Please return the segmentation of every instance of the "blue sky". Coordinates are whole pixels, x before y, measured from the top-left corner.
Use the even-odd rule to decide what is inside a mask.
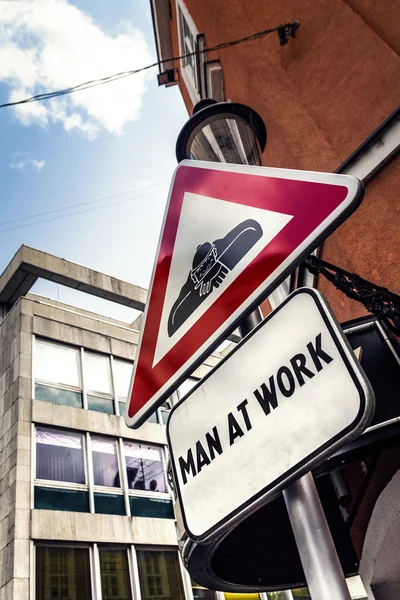
[[[176,136],[188,116],[177,87],[168,88],[158,87],[156,67],[144,75],[134,75],[119,83],[112,83],[46,103],[26,105],[17,110],[1,108],[0,174],[2,185],[2,208],[0,222],[0,271],[4,269],[21,244],[32,246],[143,286],[148,287],[169,185],[176,162],[174,153]],[[116,2],[49,0],[20,0],[1,3],[0,26],[0,102],[77,84],[86,80],[145,65],[156,60],[149,4],[148,0],[120,0]],[[128,309],[109,305],[91,297],[78,298],[77,293],[40,280],[33,291],[130,321],[134,314]],[[65,216],[78,210],[82,214]],[[69,210],[59,210],[79,203]]]

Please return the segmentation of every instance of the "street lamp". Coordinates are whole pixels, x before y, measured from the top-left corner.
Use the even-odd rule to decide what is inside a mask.
[[[254,110],[243,104],[227,102],[217,102],[212,99],[204,99],[197,103],[193,110],[193,115],[183,127],[178,137],[176,147],[176,154],[178,162],[188,159],[240,164],[257,165],[262,165],[261,155],[266,146],[267,134],[265,125],[259,114]]]

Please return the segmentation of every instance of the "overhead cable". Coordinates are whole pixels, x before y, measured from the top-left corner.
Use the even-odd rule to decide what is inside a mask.
[[[124,204],[129,202],[158,194],[160,192],[157,190],[146,194],[144,194],[128,198],[114,202],[109,202],[101,206],[97,206],[84,209],[86,210],[74,211],[67,214],[54,216],[50,218],[43,219],[29,223],[21,224],[10,227],[5,228],[0,230],[0,234],[4,232],[26,227],[32,227],[32,226],[44,223],[61,219],[86,213],[106,208],[117,205]]]
[[[177,56],[150,64],[141,68],[122,72],[99,79],[89,81],[73,86],[56,91],[39,94],[33,96],[22,100],[0,104],[0,108],[9,107],[39,101],[45,100],[87,89],[115,81],[150,69],[159,66],[163,63],[180,60],[200,54],[220,50],[246,42],[262,38],[273,32],[278,32],[278,34],[281,45],[285,45],[291,37],[295,37],[299,24],[298,20],[291,23],[287,23],[273,28],[260,31],[250,35],[226,42],[221,43],[211,47],[197,50],[192,52]]]
[[[166,183],[160,182],[162,183],[158,183],[131,189],[103,197],[92,200],[66,205],[58,208],[38,213],[35,213],[28,216],[17,218],[11,220],[5,221],[0,221],[0,227],[10,224],[18,222],[25,221],[32,219],[67,210],[73,208],[75,208],[99,202],[126,195],[131,193],[140,192],[147,189],[162,186],[169,185]],[[111,204],[113,203],[108,203],[107,206]]]

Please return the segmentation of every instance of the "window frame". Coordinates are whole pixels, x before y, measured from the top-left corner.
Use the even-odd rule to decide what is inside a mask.
[[[103,486],[95,483],[94,478],[94,468],[93,471],[93,491],[99,493],[105,493],[119,495],[124,495],[123,483],[123,479],[121,469],[122,466],[120,453],[119,448],[119,438],[115,438],[105,435],[97,434],[93,434],[88,432],[88,455],[90,464],[92,468],[94,467],[93,456],[93,437],[102,438],[107,441],[113,441],[115,444],[115,453],[117,460],[118,469],[118,473],[120,478],[120,487],[107,486]]]
[[[104,400],[111,400],[113,408],[113,415],[119,416],[119,412],[117,412],[118,406],[118,401],[115,396],[115,389],[113,371],[112,355],[101,352],[97,352],[88,348],[80,347],[81,353],[81,365],[82,377],[83,399],[83,407],[87,410],[94,410],[89,407],[89,401],[88,396],[92,396],[95,398],[100,398]],[[110,371],[111,394],[102,393],[89,390],[87,382],[85,362],[86,358],[85,359],[86,354],[96,354],[97,356],[101,356],[107,359]],[[103,414],[111,414],[101,411],[92,411],[95,412],[100,412]]]
[[[101,579],[100,556],[100,550],[109,548],[111,550],[125,550],[127,553],[127,559],[130,588],[132,600],[140,599],[140,591],[138,595],[138,590],[135,586],[134,567],[133,554],[133,550],[134,546],[131,545],[99,543],[93,545],[96,546],[96,550],[98,558],[98,571],[100,590],[99,597],[103,598],[102,592]]]
[[[89,542],[75,542],[47,540],[32,540],[30,547],[30,561],[31,567],[30,571],[31,575],[29,588],[30,592],[29,596],[31,600],[36,600],[37,562],[37,548],[86,549],[89,553],[89,559],[88,563],[90,572],[89,575],[91,600],[102,600],[103,596],[102,593],[100,559],[100,551],[103,547],[112,550],[125,550],[127,554],[127,558],[129,577],[130,591],[133,600],[141,600],[142,596],[140,584],[139,571],[137,556],[137,551],[144,550],[156,552],[161,551],[173,552],[176,556],[179,563],[179,567],[178,571],[181,578],[183,591],[185,600],[193,600],[193,596],[191,591],[191,587],[187,582],[187,576],[181,560],[177,546],[146,545],[128,544]],[[219,600],[224,600],[223,595],[220,599],[217,592],[216,599]]]
[[[124,497],[125,516],[131,517],[130,497],[169,500],[173,504],[173,495],[168,485],[167,468],[167,448],[163,445],[148,443],[147,441],[141,442],[125,438],[109,436],[95,433],[32,423],[32,443],[31,454],[32,458],[31,473],[31,509],[34,509],[35,487],[45,487],[51,489],[84,491],[88,492],[90,514],[104,514],[95,512],[95,494],[110,494]],[[41,479],[36,477],[37,441],[36,433],[38,428],[82,435],[82,445],[84,466],[85,484],[55,480]],[[136,444],[145,444],[160,451],[161,459],[167,492],[131,489],[128,485],[124,442]],[[115,449],[120,478],[120,487],[102,486],[94,483],[92,435],[115,443]]]
[[[184,64],[184,59],[180,59],[180,71],[188,92],[193,104],[196,104],[201,98],[201,84],[199,80],[199,74],[197,71],[202,69],[202,64],[199,65],[200,69],[197,66],[197,55],[193,55],[194,69],[189,66]],[[195,24],[183,0],[176,0],[177,31],[178,35],[179,55],[183,55],[187,53],[182,42],[184,34],[181,27],[181,20],[180,15],[182,15],[193,38],[195,46],[191,51],[192,52],[196,51],[196,47],[198,43],[198,39],[199,33]],[[204,63],[204,55],[201,55],[200,63]]]
[[[32,398],[36,400],[36,386],[37,384],[45,387],[78,393],[82,395],[82,408],[85,408],[85,404],[83,380],[83,375],[81,355],[81,348],[72,344],[66,344],[61,341],[32,334],[32,351]],[[80,381],[80,387],[73,386],[68,384],[60,384],[41,379],[36,377],[36,362],[37,354],[36,343],[37,341],[52,344],[63,348],[67,348],[76,350],[78,354],[78,373]]]
[[[36,384],[51,388],[74,392],[82,394],[82,407],[73,407],[85,410],[93,410],[88,407],[88,396],[92,396],[111,401],[113,406],[113,411],[112,416],[124,417],[120,410],[120,403],[127,403],[129,399],[121,396],[117,396],[117,391],[115,369],[114,361],[120,361],[130,365],[133,369],[134,362],[124,358],[110,354],[95,351],[90,348],[68,344],[49,338],[33,334],[32,351],[32,399],[37,400],[35,392]],[[36,341],[43,341],[60,346],[77,350],[79,354],[79,374],[81,385],[80,389],[64,384],[60,385],[36,378],[35,366],[36,354],[35,350],[36,346]],[[94,354],[107,358],[109,361],[111,384],[111,395],[99,392],[91,393],[87,386],[87,378],[85,375],[85,353]],[[160,407],[155,410],[156,420],[155,424],[166,426],[163,420],[163,413],[169,412],[164,408]],[[104,414],[111,414],[104,411],[92,411]],[[174,405],[173,394],[171,397],[171,405]],[[59,404],[62,406],[71,406],[67,404]]]
[[[94,579],[95,567],[93,557],[93,548],[94,544],[83,542],[68,542],[60,541],[60,542],[41,540],[32,540],[31,553],[30,552],[32,566],[30,586],[30,600],[36,600],[37,567],[37,547],[46,548],[82,549],[87,549],[89,557],[88,566],[89,564],[90,598],[93,600],[102,598],[97,592]]]
[[[126,479],[127,496],[141,497],[157,499],[173,499],[172,493],[168,492],[167,463],[165,452],[165,446],[149,443],[146,441],[143,442],[134,440],[129,440],[121,437],[122,443],[122,458],[124,467],[124,471]],[[124,443],[125,441],[134,444],[147,444],[152,447],[160,450],[161,456],[161,462],[163,467],[166,487],[167,487],[167,492],[153,492],[148,490],[132,489],[128,486],[127,476],[125,448]]]
[[[82,431],[39,424],[34,424],[34,432],[33,441],[35,448],[35,452],[31,454],[34,459],[33,466],[33,475],[34,473],[33,482],[34,486],[47,487],[57,489],[70,489],[89,491],[89,479],[88,475],[87,452],[85,440],[85,435]],[[85,483],[66,482],[58,480],[42,479],[37,477],[37,428],[47,430],[54,430],[60,433],[70,433],[74,435],[80,435],[82,439],[82,452]]]
[[[179,552],[178,547],[171,546],[167,545],[168,546],[141,544],[136,544],[132,547],[134,548],[136,563],[139,589],[141,594],[140,582],[139,577],[139,568],[137,556],[137,552],[143,551],[154,552],[164,552],[176,554],[175,555],[178,562],[178,572],[181,578],[182,587],[183,591],[183,596],[188,600],[193,600],[193,595],[191,589],[191,585],[188,585],[188,578],[189,576],[187,572],[184,568],[182,560]],[[189,582],[190,584],[190,577]]]

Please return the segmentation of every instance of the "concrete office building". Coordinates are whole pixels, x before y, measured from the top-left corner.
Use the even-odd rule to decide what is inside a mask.
[[[122,417],[139,334],[135,323],[131,325],[29,293],[31,287],[39,276],[143,311],[146,290],[48,254],[22,246],[0,277],[0,297],[2,316],[0,328],[0,600],[237,600],[242,595],[214,593],[192,584],[179,559],[177,530],[172,497],[167,483],[165,424],[169,408],[168,404],[161,408],[138,430],[127,429]],[[216,352],[193,375],[201,379],[221,358]],[[286,600],[293,597],[308,597],[306,591],[267,595],[271,600]],[[266,594],[254,594],[244,597],[248,600],[267,600]],[[193,382],[188,380],[182,390],[187,390]],[[354,599],[364,596],[355,589]]]
[[[0,404],[1,473],[0,494],[0,600],[119,600],[155,598],[192,599],[190,581],[182,570],[178,556],[176,528],[171,496],[167,485],[165,424],[168,408],[162,408],[138,431],[127,429],[121,416],[124,409],[139,332],[132,326],[27,293],[38,276],[143,310],[147,291],[83,267],[23,246],[0,278],[1,325]],[[196,375],[200,375],[219,359],[211,358]]]

